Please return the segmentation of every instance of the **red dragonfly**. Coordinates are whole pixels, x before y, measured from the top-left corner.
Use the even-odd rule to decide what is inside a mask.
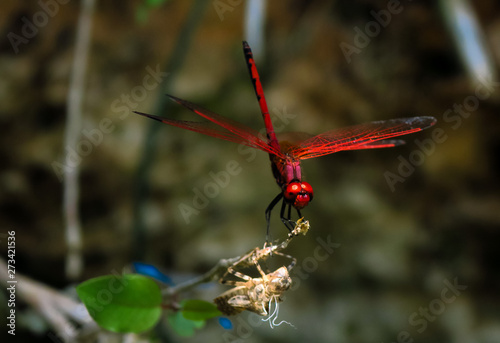
[[[414,117],[372,122],[329,131],[315,136],[297,132],[278,135],[283,138],[279,140],[276,135],[272,124],[260,79],[251,50],[247,42],[243,42],[244,54],[266,128],[267,138],[262,137],[256,130],[187,101],[167,94],[172,100],[208,120],[208,122],[199,122],[176,120],[139,112],[135,113],[154,119],[163,123],[255,148],[269,153],[273,175],[281,191],[270,203],[265,211],[268,238],[271,211],[279,201],[283,199],[280,215],[282,221],[291,232],[294,224],[291,220],[291,207],[296,208],[299,218],[303,217],[299,212],[313,200],[313,190],[310,184],[302,180],[300,161],[306,159],[327,155],[340,151],[393,147],[405,143],[401,140],[392,140],[391,138],[420,131],[435,124],[436,119],[429,116]],[[288,205],[288,210],[285,217],[285,210]]]

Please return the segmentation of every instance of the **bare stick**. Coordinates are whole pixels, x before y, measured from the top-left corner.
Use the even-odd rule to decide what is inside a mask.
[[[67,120],[65,132],[65,147],[70,147],[75,150],[80,137],[82,117],[82,107],[84,91],[86,69],[88,57],[91,27],[92,15],[95,5],[95,0],[84,0],[81,4],[81,10],[77,30],[76,45],[69,89],[67,104]],[[66,276],[70,279],[76,279],[81,273],[83,266],[81,251],[82,246],[81,237],[81,229],[78,210],[79,187],[78,183],[79,171],[79,162],[72,168],[67,168],[64,175],[64,196],[63,213],[65,218],[66,240],[68,251],[66,259]],[[72,165],[75,163],[69,160],[71,155],[66,156],[66,165]]]
[[[99,331],[98,327],[90,317],[84,306],[79,302],[69,297],[50,287],[20,274],[16,272],[16,295],[22,300],[28,304],[41,314],[51,327],[63,341],[67,342],[74,341],[76,337],[86,333],[95,332]],[[8,268],[5,260],[0,257],[0,280],[5,282],[9,279]],[[83,327],[77,329],[72,321],[76,322]]]
[[[226,272],[229,267],[238,261],[240,258],[239,256],[234,258],[228,259],[222,259],[210,270],[204,274],[198,277],[189,280],[176,286],[165,289],[163,293],[166,295],[170,296],[184,292],[200,284],[209,282],[217,280]]]

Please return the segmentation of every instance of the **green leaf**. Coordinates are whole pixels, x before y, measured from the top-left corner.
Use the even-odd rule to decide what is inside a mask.
[[[76,291],[92,317],[101,327],[114,332],[131,332],[136,333],[148,330],[154,326],[158,321],[162,312],[161,305],[162,299],[160,290],[157,284],[152,280],[146,277],[135,274],[127,274],[122,276],[109,275],[88,280],[77,286]]]
[[[188,337],[193,335],[196,329],[202,328],[206,322],[203,320],[190,320],[185,318],[180,311],[178,311],[168,315],[167,319],[169,323],[172,327],[175,332],[180,336],[184,337]]]
[[[181,311],[184,317],[185,318],[191,320],[204,320],[223,315],[217,308],[215,304],[201,300],[191,299],[189,300],[184,300],[181,304]]]

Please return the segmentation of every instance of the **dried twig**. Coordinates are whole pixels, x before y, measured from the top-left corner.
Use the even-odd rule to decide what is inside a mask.
[[[226,272],[228,268],[240,259],[239,255],[238,257],[233,258],[229,259],[222,259],[210,270],[204,274],[198,277],[189,280],[176,286],[171,287],[164,290],[164,295],[171,296],[175,294],[179,294],[184,292],[195,287],[200,284],[209,282],[217,280]]]
[[[78,23],[77,30],[76,45],[69,89],[67,105],[67,120],[65,132],[65,147],[76,150],[77,145],[80,138],[82,115],[82,108],[85,80],[86,69],[89,49],[92,15],[95,5],[95,0],[84,0],[81,4],[81,11]],[[78,210],[79,184],[78,186],[79,168],[78,162],[73,168],[66,169],[64,176],[64,198],[63,211],[65,219],[66,237],[66,241],[68,248],[68,252],[66,260],[66,276],[71,279],[76,279],[81,273],[83,266],[81,251],[82,246],[81,239],[81,229]],[[67,153],[65,165],[72,165],[75,163],[69,159],[72,157]]]
[[[81,335],[84,332],[89,333],[99,330],[96,324],[90,317],[84,306],[79,302],[64,294],[37,281],[31,279],[16,272],[15,277],[16,300],[20,299],[28,304],[41,314],[51,327],[57,334],[58,338],[66,342],[74,341],[77,335]],[[0,257],[0,280],[5,281],[9,280],[7,265],[5,260]],[[84,326],[85,329],[76,329],[72,321]]]

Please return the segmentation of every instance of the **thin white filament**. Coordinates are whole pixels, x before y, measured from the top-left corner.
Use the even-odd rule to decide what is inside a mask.
[[[279,313],[279,305],[277,300],[277,296],[274,296],[270,299],[269,304],[269,311],[270,313],[268,317],[264,319],[261,320],[264,321],[268,321],[272,330],[275,327],[279,326],[284,323],[287,324],[292,327],[295,328],[295,326],[287,321],[283,320],[278,323],[276,323]],[[274,306],[275,304],[274,310],[272,310],[272,306],[274,302]]]

